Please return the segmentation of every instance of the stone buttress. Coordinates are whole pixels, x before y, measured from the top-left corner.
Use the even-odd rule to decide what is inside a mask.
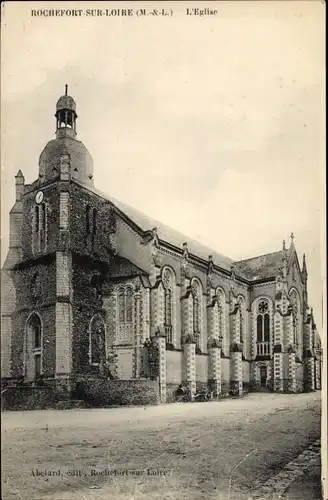
[[[72,266],[72,259],[69,240],[70,236],[69,222],[70,202],[70,160],[69,155],[62,155],[60,159],[60,182],[58,183],[59,197],[59,225],[58,240],[56,256],[56,378],[59,384],[69,391],[70,387],[70,379],[72,371]]]
[[[213,392],[215,397],[221,395],[221,358],[222,338],[219,337],[220,332],[219,317],[219,306],[218,299],[212,286],[211,269],[212,258],[210,256],[207,280],[207,292],[208,296],[207,313],[208,343],[208,354],[209,358],[208,377],[208,383],[209,387]]]
[[[237,302],[237,301],[232,289],[230,293],[230,305],[231,309],[230,314],[230,324],[231,340],[230,349],[231,363],[230,384],[231,392],[235,395],[243,396],[242,364],[242,357],[243,349],[240,338],[241,320],[240,310],[241,304]]]

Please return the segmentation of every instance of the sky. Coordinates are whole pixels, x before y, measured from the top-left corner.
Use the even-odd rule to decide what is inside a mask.
[[[321,328],[325,238],[325,101],[324,4],[319,1],[305,2],[208,2],[143,3],[47,2],[9,2],[2,8],[1,53],[1,209],[2,263],[8,246],[8,213],[14,202],[14,176],[20,168],[28,184],[38,177],[38,158],[46,143],[55,137],[55,104],[67,85],[77,104],[77,138],[83,141],[93,156],[95,187],[234,259],[239,260],[281,249],[283,239],[290,245],[290,233],[294,232],[296,249],[301,262],[303,253],[307,255],[309,300],[314,308],[317,325]],[[32,9],[55,9],[122,8],[162,8],[172,9],[172,16],[122,17],[34,17],[30,14]],[[216,16],[187,16],[186,7],[207,7],[218,9]]]

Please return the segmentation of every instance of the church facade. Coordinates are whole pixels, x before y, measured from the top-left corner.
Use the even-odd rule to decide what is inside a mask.
[[[47,143],[40,156],[38,179],[31,184],[26,184],[21,170],[16,174],[16,201],[10,213],[10,237],[9,250],[2,271],[2,377],[9,380],[22,380],[28,384],[41,379],[70,388],[77,378],[110,376],[123,380],[153,378],[150,346],[155,346],[158,354],[155,377],[158,381],[161,401],[169,401],[180,384],[188,385],[193,396],[203,387],[209,386],[217,396],[231,393],[242,396],[244,390],[270,390],[278,392],[299,392],[320,389],[321,377],[320,340],[308,299],[305,254],[300,265],[292,235],[290,245],[272,253],[236,262],[188,238],[94,188],[92,158],[84,144],[76,139],[76,103],[66,90],[56,105],[56,138]]]

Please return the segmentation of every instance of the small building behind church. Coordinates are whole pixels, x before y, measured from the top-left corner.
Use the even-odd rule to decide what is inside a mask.
[[[192,396],[208,386],[218,396],[228,394],[242,395],[246,391],[302,392],[321,389],[321,344],[307,292],[308,275],[305,255],[299,260],[292,234],[289,246],[283,243],[277,251],[236,262],[95,189],[93,175],[93,160],[85,145],[77,139],[77,121],[76,102],[66,91],[56,104],[56,137],[48,142],[40,155],[37,180],[27,185],[20,170],[15,177],[16,201],[10,212],[10,240],[8,253],[2,271],[1,329],[2,343],[2,378],[8,381],[20,380],[26,384],[35,384],[39,380],[72,390],[76,381],[109,377],[121,380],[157,380],[161,402],[171,401],[180,383],[189,386]],[[157,363],[153,361],[151,353],[157,353]]]

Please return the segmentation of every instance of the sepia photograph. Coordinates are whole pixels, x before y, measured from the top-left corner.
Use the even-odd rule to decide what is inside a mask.
[[[327,500],[327,397],[325,96],[325,4],[320,1],[89,1],[6,1],[1,4],[1,466],[2,500]]]

